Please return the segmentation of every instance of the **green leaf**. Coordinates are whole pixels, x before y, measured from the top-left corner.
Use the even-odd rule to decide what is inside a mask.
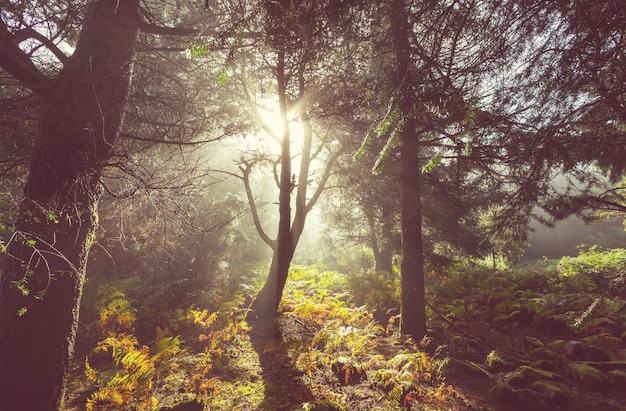
[[[18,289],[22,292],[23,296],[28,296],[30,292],[27,287],[25,281],[13,281],[12,283],[11,281],[11,286],[14,287]]]
[[[22,291],[23,296],[27,296],[31,293],[30,292],[24,283],[20,284],[16,287],[21,291]]]
[[[203,43],[193,43],[188,46],[187,52],[190,58],[199,58],[204,57],[208,54],[210,50],[208,45]]]
[[[27,312],[27,308],[25,307],[23,307],[19,309],[17,313],[19,315],[17,316],[22,316],[26,314]]]
[[[59,222],[57,213],[54,211],[48,211],[46,214],[46,220],[52,222],[57,223]]]

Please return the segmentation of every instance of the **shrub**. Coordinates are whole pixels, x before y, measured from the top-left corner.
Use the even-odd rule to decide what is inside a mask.
[[[594,246],[587,251],[581,251],[577,257],[563,257],[560,261],[558,266],[560,274],[565,277],[571,279],[573,283],[583,287],[587,286],[592,288],[585,291],[597,291],[614,295],[619,295],[623,287],[626,270],[626,249],[600,250],[598,247]]]

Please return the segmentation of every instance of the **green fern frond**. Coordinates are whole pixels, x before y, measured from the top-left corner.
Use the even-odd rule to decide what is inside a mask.
[[[151,360],[149,356],[141,351],[138,350],[127,353],[120,361],[125,370],[132,374],[144,375],[149,372],[154,371],[154,364]]]
[[[444,157],[444,155],[443,151],[439,151],[438,153],[429,160],[427,164],[425,164],[422,168],[422,173],[427,174],[433,171],[436,166],[441,162]]]
[[[600,308],[603,298],[601,297],[596,297],[593,301],[589,306],[580,316],[573,320],[570,326],[577,333],[582,331],[588,323],[593,317],[598,308]]]
[[[401,140],[400,135],[404,127],[404,123],[402,120],[393,130],[390,136],[385,145],[379,154],[373,167],[372,172],[377,175],[382,173],[387,160],[393,150],[398,144]]]
[[[397,131],[399,127],[395,126],[400,116],[400,111],[394,99],[389,101],[387,112],[381,121],[375,122],[368,131],[364,140],[354,156],[355,160],[360,160],[371,145],[373,138],[380,138],[388,134],[393,128]]]

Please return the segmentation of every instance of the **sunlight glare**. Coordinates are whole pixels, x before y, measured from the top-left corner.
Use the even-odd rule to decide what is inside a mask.
[[[274,111],[264,107],[260,107],[258,111],[261,117],[262,122],[264,123],[271,132],[271,134],[278,142],[282,138],[283,132],[283,122],[279,110]],[[298,120],[292,113],[288,112],[289,131],[291,143],[300,148],[302,147],[303,139],[303,134],[300,122]]]

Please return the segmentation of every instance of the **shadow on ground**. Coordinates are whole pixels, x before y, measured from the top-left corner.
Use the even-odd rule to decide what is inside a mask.
[[[292,358],[283,351],[275,349],[282,342],[283,338],[279,326],[274,322],[256,320],[248,322],[252,329],[248,334],[253,347],[259,357],[265,393],[264,399],[259,406],[260,411],[289,411],[296,410],[302,403],[313,400],[313,395],[308,387],[302,383],[301,377],[303,373],[296,368]]]

